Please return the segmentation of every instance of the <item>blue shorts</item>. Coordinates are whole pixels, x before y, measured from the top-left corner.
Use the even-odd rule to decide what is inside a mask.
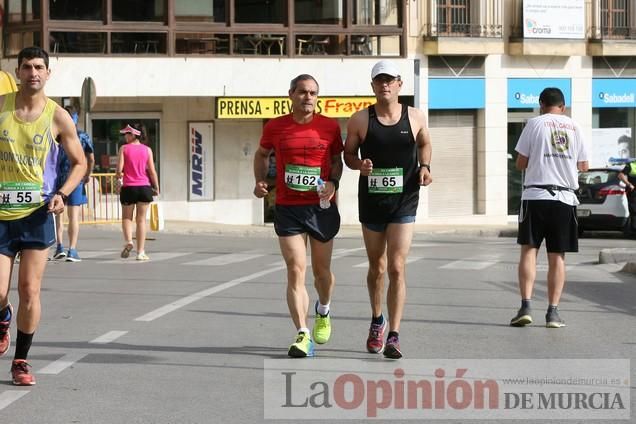
[[[380,224],[372,223],[362,223],[366,228],[372,231],[377,232],[384,232],[389,224],[400,224],[415,223],[416,216],[411,215],[409,216],[394,217],[389,222]]]
[[[83,205],[88,203],[86,192],[85,184],[82,182],[69,194],[67,204],[69,206],[78,206]]]
[[[31,215],[16,220],[0,221],[0,254],[14,258],[19,251],[27,249],[34,249],[39,250],[46,249],[55,244],[56,239],[55,226],[53,214],[48,212],[48,204],[34,211]]]

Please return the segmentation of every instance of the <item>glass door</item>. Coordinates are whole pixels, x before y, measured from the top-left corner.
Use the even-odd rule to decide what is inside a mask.
[[[91,125],[90,132],[94,143],[95,159],[96,163],[94,171],[107,173],[116,171],[116,167],[119,148],[124,142],[123,135],[118,132],[128,124],[140,123],[145,129],[147,137],[145,143],[152,149],[156,170],[160,176],[160,118],[142,117],[132,115],[104,116],[96,115],[92,116],[90,121]]]

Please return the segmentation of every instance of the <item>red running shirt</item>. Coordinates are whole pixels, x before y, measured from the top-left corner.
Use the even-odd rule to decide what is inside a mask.
[[[343,144],[339,125],[336,120],[315,113],[312,121],[306,124],[299,124],[294,121],[291,113],[271,120],[265,125],[260,143],[263,148],[270,150],[274,149],[276,160],[276,204],[285,205],[310,205],[319,203],[319,198],[315,189],[315,180],[318,166],[320,176],[324,181],[328,181],[331,171],[331,157],[343,153]]]

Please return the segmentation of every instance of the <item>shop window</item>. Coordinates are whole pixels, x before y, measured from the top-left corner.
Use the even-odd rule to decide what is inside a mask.
[[[31,0],[26,2],[26,9],[25,18],[26,22],[31,22],[39,20],[41,18],[41,14],[40,1],[38,0]]]
[[[227,54],[229,51],[229,34],[194,33],[179,33],[176,37],[176,54]]]
[[[95,167],[96,172],[116,172],[117,158],[120,146],[125,143],[122,135],[119,131],[128,124],[139,123],[145,128],[147,135],[147,141],[144,143],[149,146],[153,152],[153,157],[158,174],[159,170],[160,161],[159,157],[160,153],[159,149],[160,145],[160,119],[137,119],[133,118],[96,119],[92,119],[92,138],[94,143]]]
[[[353,23],[357,25],[389,25],[398,26],[400,21],[399,14],[398,0],[353,0],[354,6],[354,10]]]
[[[273,23],[280,24],[284,23],[284,14],[286,6],[286,1],[282,0],[235,0],[235,21],[238,23]]]
[[[344,0],[326,0],[322,1],[310,0],[295,0],[294,5],[295,9],[295,23],[310,24],[342,24],[344,13]]]
[[[226,14],[225,1],[214,0],[180,0],[175,2],[175,19],[179,22],[225,22],[226,18]]]
[[[6,4],[7,4],[7,21],[10,23],[23,23],[22,12],[22,0],[8,0]]]
[[[400,36],[370,36],[367,48],[370,52],[371,55],[384,56],[400,56]]]
[[[50,18],[54,20],[102,20],[103,2],[102,0],[93,0],[89,1],[85,0],[49,0]]]
[[[508,215],[518,215],[520,209],[522,190],[523,192],[523,173],[516,168],[516,162],[517,154],[515,150],[518,140],[525,126],[525,122],[508,122],[507,157],[507,211]]]
[[[282,34],[262,34],[238,34],[234,36],[234,53],[244,55],[281,55],[285,54],[285,44],[286,36]]]
[[[8,33],[5,42],[5,56],[17,56],[20,51],[21,50],[26,47],[37,46],[41,45],[41,32],[14,32],[12,33]]]
[[[156,21],[163,22],[165,17],[165,0],[112,0],[112,11],[113,21],[135,21],[139,22],[152,21]]]
[[[166,33],[140,33],[120,32],[111,34],[111,48],[113,53],[128,54],[166,54]]]
[[[298,35],[296,39],[297,48],[296,55],[317,55],[336,54],[340,54],[341,50],[340,44],[337,36],[319,35]]]
[[[62,53],[75,54],[90,54],[97,53],[101,54],[105,53],[106,39],[105,33],[93,32],[51,32],[50,37],[50,45],[49,49],[52,54]]]
[[[597,128],[609,128],[628,127],[630,126],[629,117],[629,113],[631,109],[625,108],[598,108],[594,111],[598,111],[599,123]]]

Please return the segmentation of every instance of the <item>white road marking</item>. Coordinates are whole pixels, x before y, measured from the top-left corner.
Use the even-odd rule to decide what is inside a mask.
[[[537,272],[547,272],[548,270],[548,264],[537,264],[536,269]],[[568,272],[575,268],[574,267],[573,265],[566,265],[566,272]]]
[[[113,257],[117,252],[117,257],[119,250],[107,249],[102,250],[79,250],[78,253],[82,259],[95,258],[102,257],[106,258]],[[55,262],[64,262],[66,258],[58,260],[52,260]]]
[[[126,259],[119,258],[112,260],[107,260],[100,263],[133,264],[137,264],[151,262],[157,262],[172,259],[191,254],[187,252],[147,252],[148,256],[150,257],[150,261],[139,261],[135,260],[136,254],[132,251],[130,257]]]
[[[107,344],[128,333],[128,331],[110,331],[96,338],[89,342],[89,343],[98,344]]]
[[[409,256],[404,263],[409,264],[420,260],[424,258],[420,256]],[[353,268],[367,268],[368,266],[368,261],[366,261],[355,265],[353,265]]]
[[[49,364],[38,371],[37,373],[42,374],[50,374],[54,375],[58,374],[67,368],[71,366],[80,360],[87,356],[87,353],[74,352],[65,355],[61,358]]]
[[[451,262],[439,267],[441,269],[464,270],[481,270],[496,264],[498,259],[502,256],[501,254],[491,255],[486,254],[484,255],[479,255],[462,260],[456,261]]]
[[[257,278],[286,268],[282,266],[279,267],[271,268],[236,279],[230,281],[198,292],[180,299],[134,319],[136,321],[142,321],[147,322],[152,321],[165,315],[206,297],[219,292],[233,287],[247,281],[250,281]]]
[[[30,393],[30,390],[7,390],[0,394],[0,410],[5,408],[15,401],[19,399],[29,393]]]
[[[233,253],[231,254],[226,254],[215,256],[211,258],[188,262],[183,263],[183,265],[191,265],[214,266],[221,266],[241,262],[247,261],[264,256],[266,254],[248,253]]]
[[[411,248],[418,248],[431,247],[435,247],[442,246],[442,244],[436,243],[412,243],[411,246]]]
[[[338,259],[347,256],[351,253],[363,250],[365,250],[364,246],[359,248],[347,249],[335,249],[332,253],[332,259]]]
[[[150,322],[172,312],[199,300],[219,292],[236,286],[244,282],[252,280],[287,268],[284,264],[280,266],[266,268],[267,269],[238,278],[218,285],[198,292],[182,298],[163,306],[134,319],[136,321]],[[358,251],[365,248],[355,248],[340,252],[336,255],[332,255],[332,259],[339,259],[355,251]]]

